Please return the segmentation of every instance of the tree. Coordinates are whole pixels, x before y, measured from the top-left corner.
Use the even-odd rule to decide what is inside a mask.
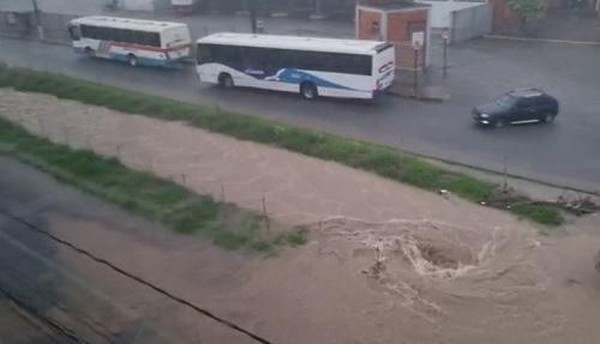
[[[540,17],[543,13],[546,7],[547,0],[508,0],[509,7],[519,16],[521,26],[523,26],[532,20]]]

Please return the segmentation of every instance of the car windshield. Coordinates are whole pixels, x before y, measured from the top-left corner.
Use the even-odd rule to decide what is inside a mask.
[[[508,108],[512,107],[516,102],[516,98],[509,95],[503,95],[495,100],[495,102],[499,105],[503,107]]]

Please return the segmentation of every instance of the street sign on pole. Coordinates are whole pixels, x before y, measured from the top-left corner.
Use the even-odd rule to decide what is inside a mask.
[[[442,33],[442,39],[445,41],[449,40],[449,32],[446,30],[445,29]]]
[[[419,70],[419,52],[421,48],[421,45],[419,41],[414,41],[416,42],[413,42],[414,55],[413,60],[414,65],[413,66],[413,78],[414,76],[413,83],[413,88],[414,96],[418,98],[418,89],[419,79],[418,81],[419,75],[418,76]]]
[[[449,41],[449,34],[447,30],[442,31],[443,45],[443,76],[446,77],[447,75],[447,53]]]
[[[417,44],[419,48],[423,46],[425,42],[425,33],[422,31],[416,31],[418,32],[413,32],[411,36],[411,42],[413,46],[417,46]]]

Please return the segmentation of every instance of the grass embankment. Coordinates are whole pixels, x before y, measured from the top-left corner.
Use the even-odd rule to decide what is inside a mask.
[[[305,242],[305,231],[297,230],[284,235],[273,236],[266,233],[264,216],[216,201],[210,197],[196,194],[170,181],[162,179],[150,174],[129,169],[113,158],[105,158],[87,150],[74,150],[64,145],[57,144],[30,134],[23,129],[0,117],[0,153],[14,156],[43,170],[63,181],[67,182],[147,218],[158,221],[180,233],[193,234],[197,233],[212,239],[216,245],[229,249],[247,249],[251,251],[271,252],[278,246],[285,244],[295,246]]]
[[[202,106],[103,85],[59,75],[22,69],[0,68],[0,87],[11,87],[17,90],[50,94],[62,98],[75,100],[88,104],[97,105],[128,113],[141,114],[159,119],[184,121],[191,125],[211,131],[242,139],[266,144],[322,159],[335,161],[348,166],[372,172],[384,177],[431,191],[445,189],[459,196],[474,202],[488,202],[494,198],[498,186],[461,173],[452,172],[386,147],[352,140],[313,130],[292,127],[249,116],[245,116],[206,106]],[[564,221],[557,208],[545,205],[526,204],[528,206],[514,208],[517,215],[545,225],[558,225]]]

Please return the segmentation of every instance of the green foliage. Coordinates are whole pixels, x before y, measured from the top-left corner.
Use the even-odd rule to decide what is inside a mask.
[[[532,20],[540,17],[544,13],[547,4],[547,0],[508,0],[509,7],[513,11],[519,16],[521,24],[523,25]]]
[[[292,246],[298,246],[306,244],[307,240],[308,232],[307,230],[303,230],[301,229],[288,234],[286,239],[288,243]]]
[[[538,223],[549,226],[559,226],[564,223],[564,219],[556,208],[550,205],[541,204],[523,203],[514,204],[510,207],[510,211],[515,214],[531,220]]]

